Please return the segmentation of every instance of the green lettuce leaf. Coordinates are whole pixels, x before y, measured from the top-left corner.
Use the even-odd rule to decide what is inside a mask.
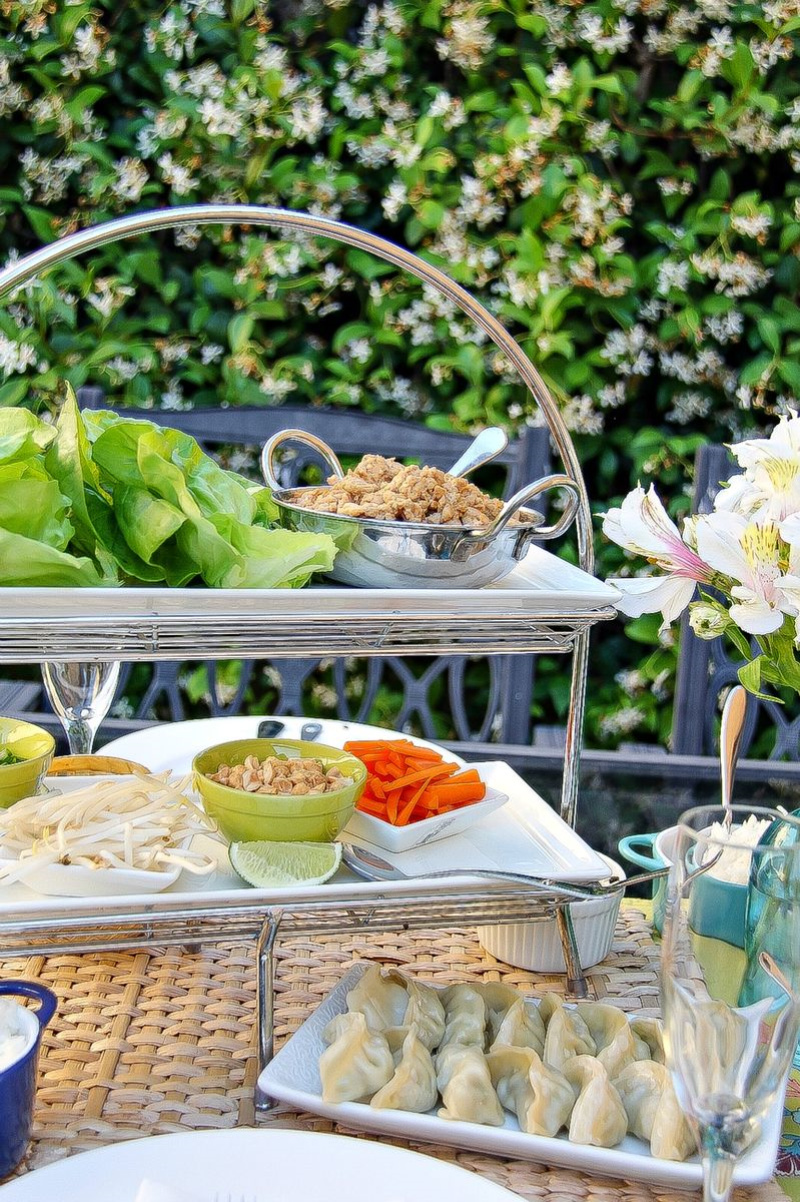
[[[94,587],[105,585],[109,582],[102,579],[89,559],[76,557],[43,543],[8,530],[0,529],[0,586],[39,587],[61,586]]]
[[[116,543],[110,497],[101,486],[99,471],[92,459],[88,440],[74,391],[67,384],[67,395],[60,411],[56,427],[56,437],[44,456],[45,467],[58,482],[71,507],[71,516],[75,529],[72,549],[95,560],[104,576],[111,580],[117,576],[117,566],[113,547],[106,544],[98,529],[97,522],[101,525],[107,538]],[[109,511],[103,514],[103,507]]]
[[[29,411],[21,408],[11,407],[0,409],[0,463],[4,463],[28,459],[41,453],[56,437],[56,430],[43,422]]]
[[[226,578],[221,587],[260,588],[294,588],[303,586],[314,573],[330,570],[337,550],[328,535],[290,532],[281,529],[267,530],[259,526],[245,526],[224,515],[218,515],[211,519],[215,526],[241,554],[242,573],[235,584]]]
[[[73,527],[68,516],[68,501],[61,493],[58,483],[50,478],[35,458],[23,461],[0,465],[0,528],[47,544],[60,550],[66,550],[73,533]]]

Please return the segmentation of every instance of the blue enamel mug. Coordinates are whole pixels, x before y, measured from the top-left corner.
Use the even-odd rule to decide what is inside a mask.
[[[670,865],[677,833],[677,827],[671,827],[664,831],[644,834],[636,834],[625,837],[618,842],[619,853],[628,861],[648,871],[660,869]],[[661,933],[663,926],[667,887],[667,877],[662,877],[653,881],[653,927],[656,932]]]
[[[0,1068],[0,1179],[13,1171],[23,1158],[30,1136],[33,1121],[39,1048],[42,1032],[55,1013],[57,1002],[55,995],[48,989],[36,983],[20,980],[0,981],[0,994],[28,998],[39,1002],[39,1009],[34,1011],[18,1003],[4,1004],[0,1024],[0,1065],[3,1065],[3,1034],[11,1037],[11,1062]]]

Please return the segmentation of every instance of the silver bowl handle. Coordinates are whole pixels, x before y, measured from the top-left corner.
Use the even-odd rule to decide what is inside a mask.
[[[522,488],[505,502],[501,511],[487,528],[468,532],[460,542],[467,540],[486,540],[494,537],[504,529],[512,517],[527,503],[550,489],[558,488],[564,491],[567,497],[565,508],[554,525],[537,528],[535,536],[537,540],[548,540],[558,537],[568,529],[576,514],[580,501],[580,491],[575,481],[565,474],[550,474]]]
[[[344,478],[344,473],[340,461],[333,450],[322,440],[310,433],[299,429],[287,429],[272,436],[264,445],[261,455],[261,463],[262,473],[267,484],[273,491],[281,489],[281,485],[276,476],[274,468],[274,454],[280,444],[290,440],[302,442],[312,446],[322,457],[338,478]]]

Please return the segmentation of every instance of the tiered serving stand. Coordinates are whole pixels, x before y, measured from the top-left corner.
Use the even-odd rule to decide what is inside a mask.
[[[518,653],[572,654],[573,663],[561,808],[561,817],[574,826],[590,626],[615,615],[613,605],[549,604],[534,589],[374,590],[322,587],[287,591],[0,589],[0,663],[210,658],[273,657]],[[354,883],[350,896],[332,901],[324,889],[295,901],[249,899],[246,889],[232,897],[195,894],[189,903],[164,893],[133,905],[123,899],[102,899],[90,910],[42,916],[34,908],[12,918],[0,918],[0,951],[19,954],[123,949],[154,940],[161,944],[195,944],[210,940],[255,939],[259,960],[259,1032],[262,1063],[272,1052],[272,952],[278,929],[334,934],[357,928],[384,930],[491,924],[557,916],[573,991],[580,993],[583,982],[567,906],[558,900],[509,884],[460,885],[456,882],[433,894],[424,881],[399,893],[365,882]],[[325,237],[366,250],[412,274],[451,300],[474,320],[516,367],[540,409],[567,473],[575,480],[580,496],[576,527],[579,568],[593,573],[590,505],[574,447],[559,412],[539,374],[513,338],[487,310],[437,268],[385,240],[347,225],[310,215],[257,206],[219,204],[145,212],[86,229],[14,262],[0,272],[0,301],[48,267],[109,242],[169,227],[212,224],[270,227],[306,238]]]

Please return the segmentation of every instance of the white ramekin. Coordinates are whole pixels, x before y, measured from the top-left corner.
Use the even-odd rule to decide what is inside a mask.
[[[477,936],[483,948],[504,963],[538,972],[563,973],[566,969],[556,920],[552,918],[546,920],[478,927]],[[580,961],[583,968],[589,968],[601,962],[610,952],[623,893],[621,890],[609,896],[571,903],[571,911]],[[623,868],[607,856],[602,856],[616,877],[625,877]]]

